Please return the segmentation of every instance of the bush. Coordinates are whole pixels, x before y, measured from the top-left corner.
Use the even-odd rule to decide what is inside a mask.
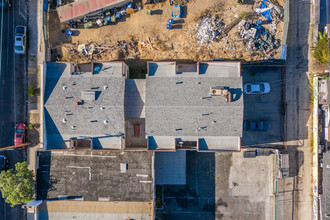
[[[32,86],[28,88],[27,92],[30,97],[32,97],[36,95],[36,88],[35,88]]]
[[[318,39],[319,38],[315,48],[314,49],[313,47],[314,51],[312,55],[319,63],[324,64],[328,63],[328,38],[325,32],[322,34],[320,31]]]

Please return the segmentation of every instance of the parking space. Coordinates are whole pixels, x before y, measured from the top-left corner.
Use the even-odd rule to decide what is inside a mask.
[[[254,158],[243,158],[243,152],[231,153],[203,153],[191,151],[187,151],[186,176],[187,180],[187,185],[162,185],[162,199],[163,207],[157,210],[157,219],[167,220],[168,219],[197,219],[252,219],[256,220],[271,219],[274,213],[273,209],[274,205],[273,189],[274,177],[273,173],[274,167],[274,155],[265,156],[261,156]]]
[[[282,88],[284,85],[282,77],[282,69],[277,67],[254,67],[244,68],[243,66],[242,70],[243,80],[243,84],[250,83],[266,82],[270,84],[270,92],[265,94],[244,94],[244,121],[248,120],[251,121],[268,121],[270,124],[270,128],[266,131],[243,131],[242,146],[249,146],[253,145],[264,146],[266,147],[270,145],[279,144],[280,146],[282,140],[283,118],[282,92]]]
[[[215,173],[215,187],[216,191],[215,200],[216,201],[215,212],[216,219],[235,219],[256,220],[273,219],[274,209],[273,187],[274,179],[273,173],[274,165],[274,155],[266,156],[262,156],[254,158],[243,158],[243,152],[230,154],[220,153],[215,154],[215,162],[216,166]]]

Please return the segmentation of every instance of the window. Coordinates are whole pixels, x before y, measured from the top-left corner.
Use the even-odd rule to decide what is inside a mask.
[[[266,91],[265,90],[264,84],[260,84],[260,91],[262,92]]]
[[[247,85],[247,92],[251,92],[251,85]]]
[[[22,129],[18,128],[16,131],[16,133],[23,133],[24,131],[24,129]]]

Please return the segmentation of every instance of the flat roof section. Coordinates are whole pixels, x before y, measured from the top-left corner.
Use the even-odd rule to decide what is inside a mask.
[[[145,101],[146,83],[145,79],[126,79],[125,84],[125,118],[145,118],[145,106],[144,108]]]
[[[148,76],[161,77],[172,77],[176,75],[176,62],[148,62]]]
[[[323,154],[323,179],[322,183],[323,193],[319,196],[321,197],[322,211],[323,219],[327,219],[326,215],[330,213],[330,168],[330,152],[327,152]]]
[[[204,75],[207,77],[240,77],[241,75],[241,67],[239,62],[200,62],[199,65],[199,75]]]
[[[66,22],[67,22],[72,19],[78,18],[85,15],[91,14],[95,14],[97,11],[102,12],[105,8],[109,8],[120,7],[133,1],[131,0],[80,0],[61,6],[57,8],[58,15],[61,23]]]
[[[156,152],[155,155],[155,183],[158,185],[186,185],[186,151],[177,151],[175,152]]]
[[[62,201],[48,201],[43,203],[38,209],[38,213],[39,219],[71,219],[75,218],[82,219],[128,219],[132,218],[137,219],[153,219],[153,202],[111,202],[79,201],[66,200]]]
[[[66,200],[89,201],[139,201],[148,202],[152,201],[153,195],[152,158],[152,153],[148,152],[124,152],[124,153],[105,151],[77,151],[71,152],[65,151],[39,152],[39,168],[37,171],[37,197],[41,200]]]
[[[44,105],[45,111],[45,125],[46,127],[45,142],[46,149],[67,149],[70,145],[69,138],[80,139],[93,138],[93,149],[108,149],[121,150],[122,138],[125,132],[124,109],[125,76],[123,76],[123,63],[96,63],[93,67],[100,67],[100,71],[96,73],[88,72],[74,72],[80,69],[75,67],[70,63],[47,63],[47,67]]]

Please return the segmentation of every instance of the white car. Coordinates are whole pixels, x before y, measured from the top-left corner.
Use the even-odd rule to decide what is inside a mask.
[[[15,29],[15,53],[18,54],[25,54],[26,44],[26,27],[21,25],[17,25]]]
[[[247,94],[262,94],[269,93],[270,91],[270,87],[269,83],[264,82],[260,82],[258,83],[248,83],[244,85],[244,93]]]

